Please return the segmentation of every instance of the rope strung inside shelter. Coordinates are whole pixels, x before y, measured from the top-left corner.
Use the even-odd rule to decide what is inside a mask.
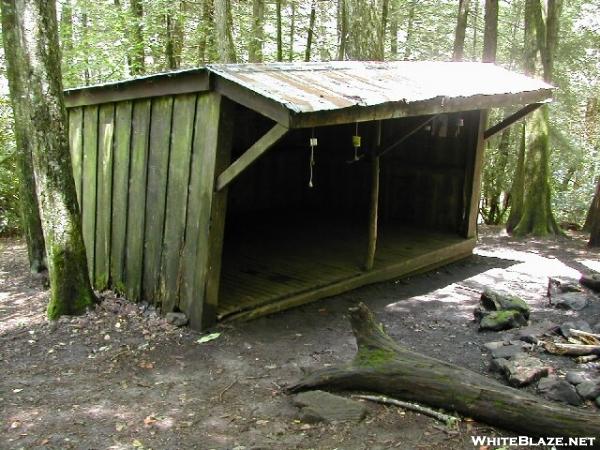
[[[315,136],[315,132],[314,128],[312,128],[311,135],[311,137],[309,141],[310,147],[310,162],[309,160],[310,176],[308,186],[311,188],[315,187],[314,186],[313,182],[314,168],[315,163],[314,154],[314,148],[318,145],[318,141],[316,137]]]

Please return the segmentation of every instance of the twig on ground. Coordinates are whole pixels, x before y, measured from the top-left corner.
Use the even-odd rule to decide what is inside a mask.
[[[445,423],[448,427],[460,422],[460,418],[439,412],[427,407],[413,403],[402,401],[384,396],[362,395],[354,395],[351,397],[368,400],[379,403],[396,405],[400,407],[427,415]]]
[[[222,402],[223,400],[223,395],[239,381],[236,378],[232,383],[225,387],[219,394],[219,401]]]

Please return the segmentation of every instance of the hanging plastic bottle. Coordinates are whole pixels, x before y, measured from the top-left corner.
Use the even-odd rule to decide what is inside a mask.
[[[359,157],[359,150],[361,147],[361,136],[359,135],[358,128],[358,122],[356,122],[355,127],[355,133],[352,137],[352,143],[354,150],[354,156],[352,161],[349,162],[354,162],[358,161],[361,157],[360,155]]]

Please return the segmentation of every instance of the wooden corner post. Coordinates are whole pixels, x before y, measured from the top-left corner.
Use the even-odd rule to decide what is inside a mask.
[[[376,134],[373,151],[371,153],[371,186],[370,205],[369,222],[368,239],[367,254],[365,262],[365,270],[370,271],[373,269],[377,244],[378,224],[378,209],[379,195],[380,173],[380,159],[379,152],[381,145],[382,122],[378,121],[376,125]]]
[[[188,316],[192,328],[205,329],[216,323],[227,200],[227,187],[220,191],[215,191],[216,179],[230,164],[233,128],[234,106],[231,101],[217,93],[212,92],[201,96],[198,101],[192,162],[192,171],[190,177],[190,193],[187,232],[183,253],[189,253],[189,267],[185,268],[179,306]],[[190,271],[194,275],[186,276]]]
[[[481,110],[473,114],[473,121],[472,138],[467,141],[465,171],[464,194],[464,214],[462,222],[462,235],[467,238],[472,238],[476,237],[477,231],[477,220],[479,212],[479,206],[481,191],[481,173],[483,164],[485,141],[484,135],[487,122],[487,110]]]

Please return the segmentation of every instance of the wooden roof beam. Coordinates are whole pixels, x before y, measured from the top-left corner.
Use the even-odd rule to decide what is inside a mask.
[[[524,107],[513,114],[507,117],[495,125],[487,129],[484,133],[484,140],[486,140],[510,126],[512,125],[534,111],[541,107],[545,103],[533,103]]]
[[[280,124],[276,124],[241,156],[219,175],[216,185],[216,191],[221,191],[236,178],[262,155],[274,145],[288,132],[288,128]]]

